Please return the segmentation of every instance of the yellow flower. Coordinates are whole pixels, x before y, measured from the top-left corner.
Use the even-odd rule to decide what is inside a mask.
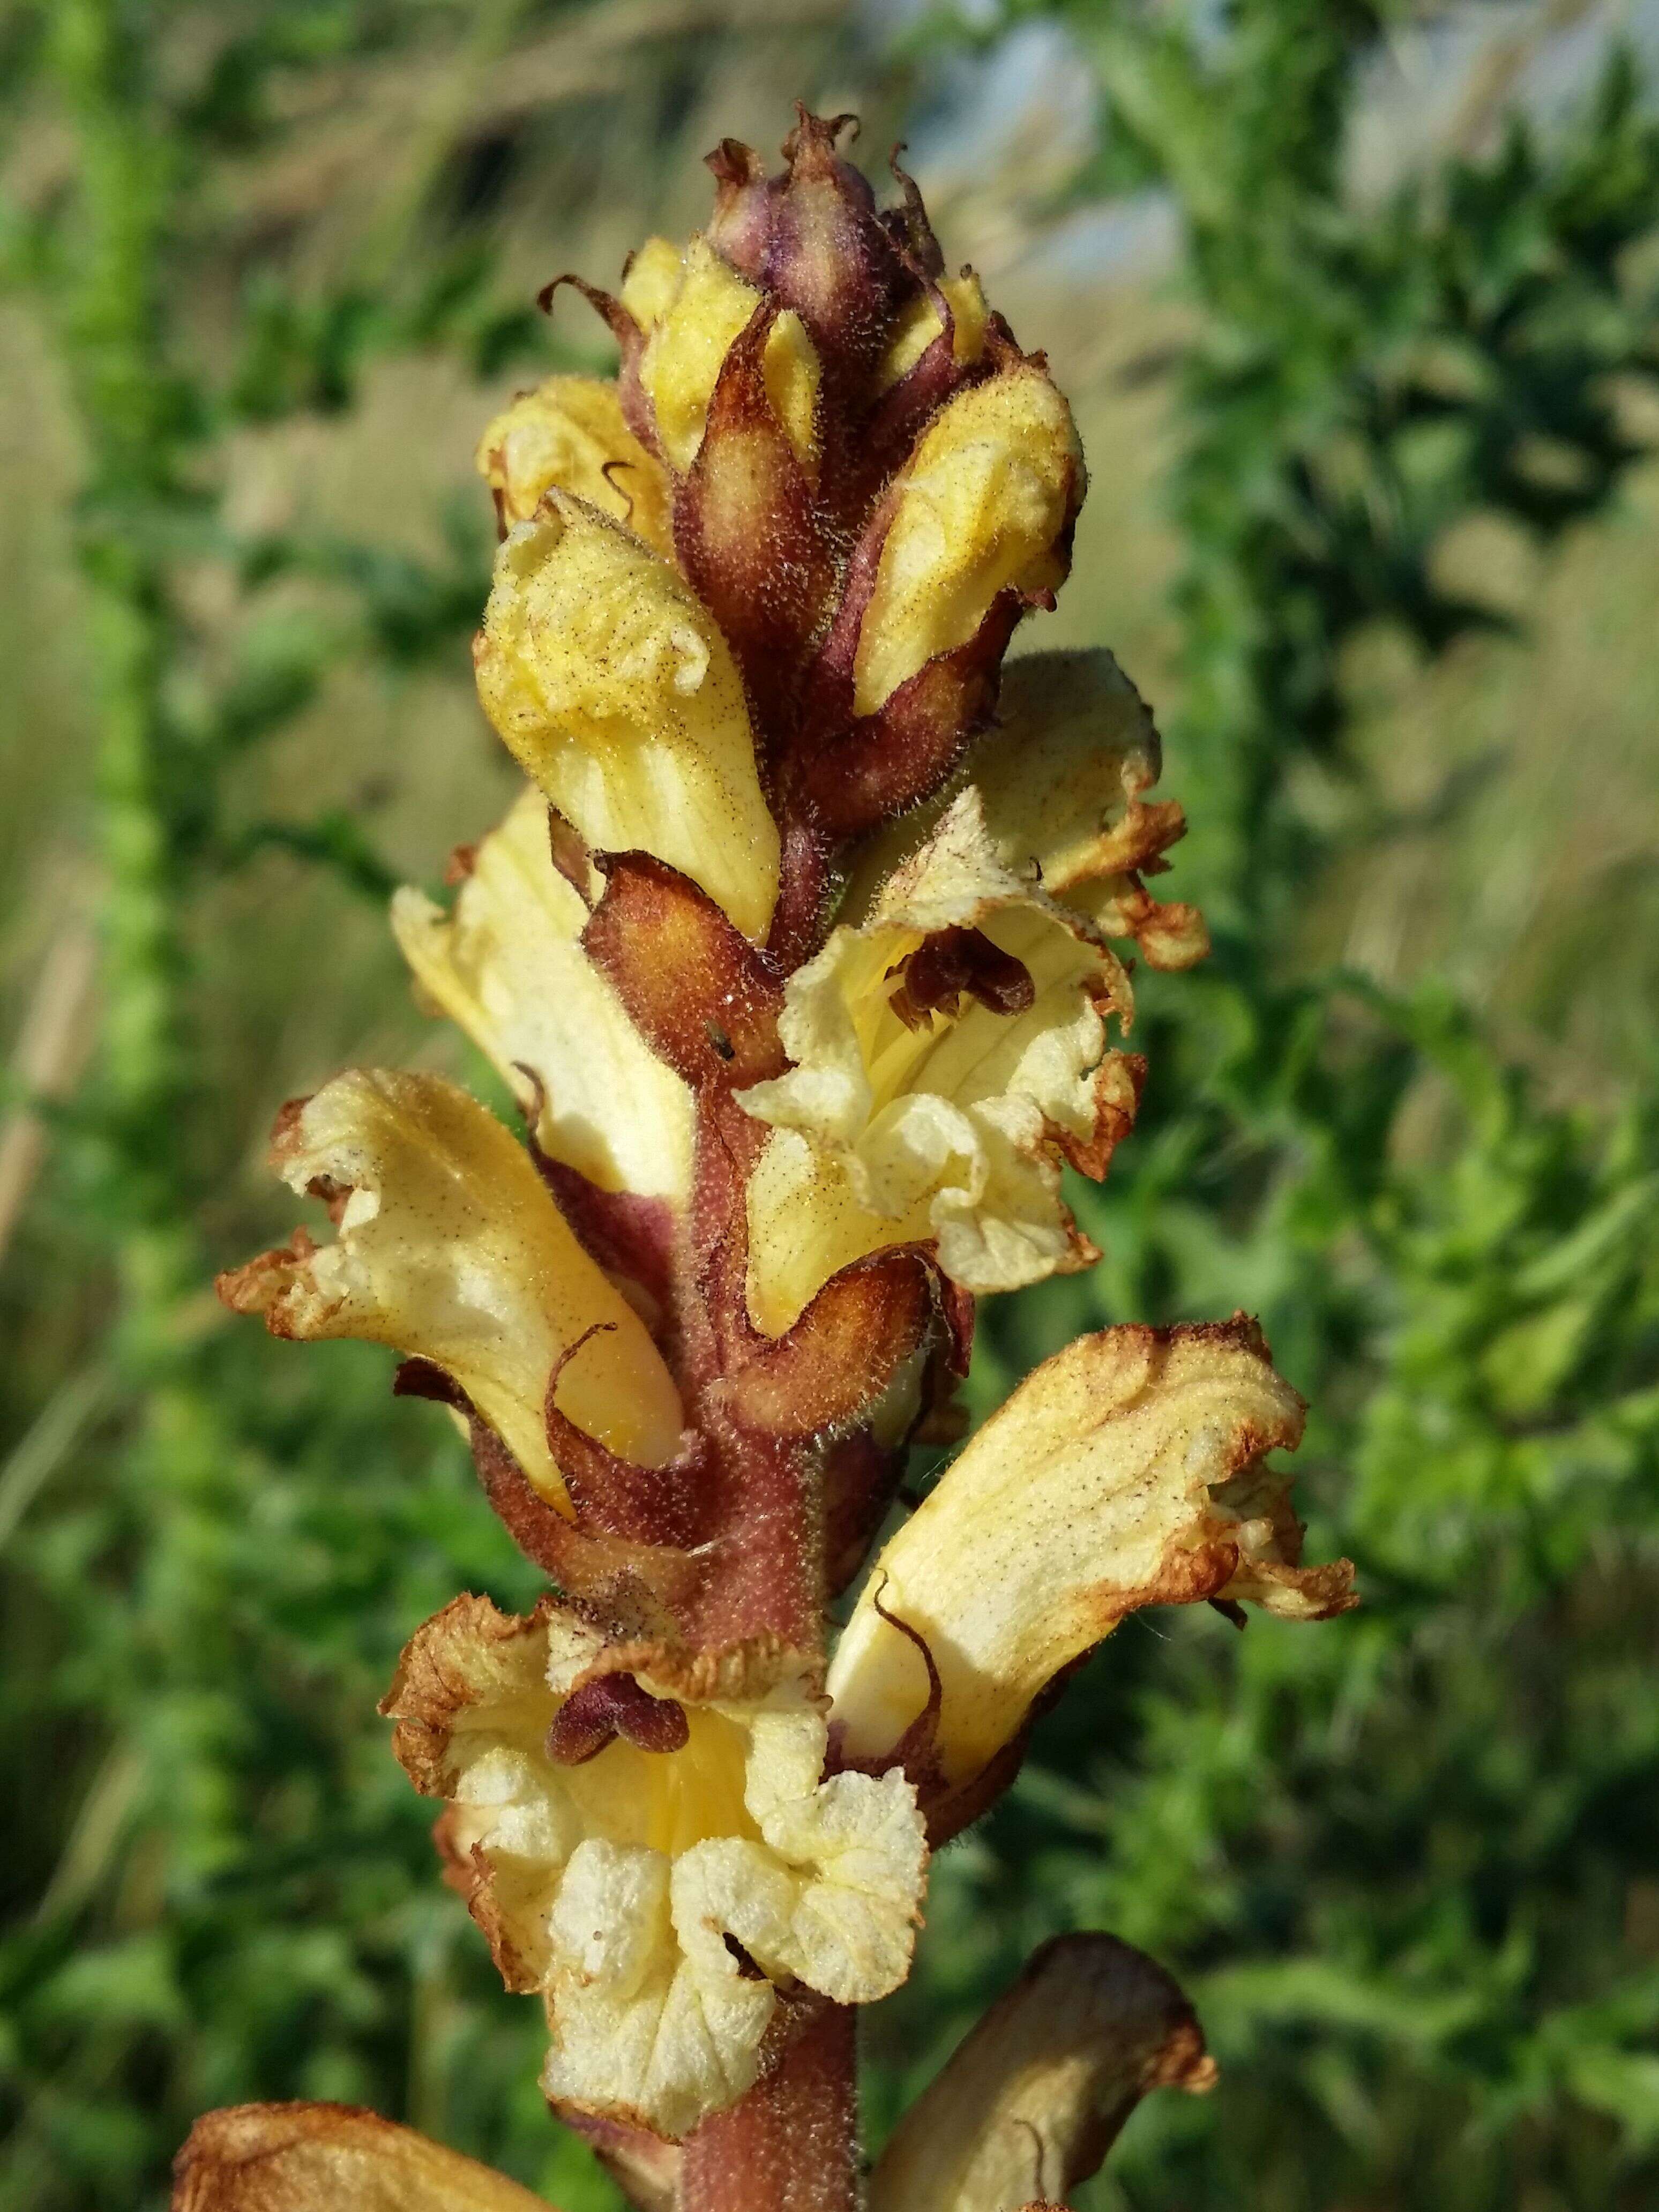
[[[1063,580],[1069,556],[1068,526],[1081,503],[1085,482],[1081,449],[1066,403],[1040,365],[1020,360],[952,398],[933,419],[896,485],[894,513],[884,539],[873,591],[864,615],[854,664],[854,713],[871,715],[927,662],[970,641],[1000,592],[1011,588],[1027,599],[1051,592]]]
[[[1134,937],[1141,956],[1154,968],[1183,969],[1205,956],[1209,939],[1201,917],[1193,905],[1157,902],[1142,879],[1165,871],[1164,852],[1186,834],[1180,803],[1144,798],[1162,774],[1162,744],[1151,714],[1109,651],[1091,650],[1030,654],[1010,662],[1003,674],[995,726],[974,744],[946,790],[864,842],[842,905],[846,914],[864,912],[874,902],[882,882],[934,828],[959,786],[969,785],[980,794],[988,833],[1000,861],[1115,938]]]
[[[502,1617],[485,1599],[461,1598],[425,1626],[406,1651],[385,1709],[398,1719],[398,1753],[419,1788],[452,1801],[444,1837],[508,1985],[544,1994],[553,2037],[543,2087],[558,2104],[678,2137],[754,2082],[781,1983],[800,1983],[843,2005],[867,2002],[890,1992],[907,1975],[925,1875],[927,1847],[913,1788],[901,1773],[823,1775],[828,1722],[804,1661],[773,1645],[687,1656],[662,1646],[615,1644],[549,1598],[527,1620]]]
[[[593,507],[560,489],[548,491],[534,520],[516,526],[498,551],[493,586],[475,653],[479,696],[495,726],[523,768],[593,850],[645,849],[699,883],[747,936],[763,937],[777,896],[780,848],[777,827],[763,796],[742,684],[720,629],[669,562]]]
[[[978,1295],[1030,1284],[1095,1257],[1063,1202],[1064,1165],[1098,1177],[1133,1119],[1142,1066],[1121,1048],[1134,1007],[1118,939],[1171,969],[1206,950],[1201,918],[1146,890],[1183,825],[1178,806],[1150,799],[1160,753],[1151,716],[1107,654],[1003,659],[1018,623],[1063,581],[1086,477],[1067,403],[965,272],[951,281],[914,185],[887,210],[836,148],[842,124],[801,111],[780,178],[733,140],[715,149],[714,216],[684,248],[648,240],[612,297],[583,285],[619,345],[617,383],[554,376],[492,422],[478,453],[505,532],[476,654],[479,699],[532,787],[470,854],[451,908],[403,890],[392,924],[425,1000],[454,1018],[513,1088],[531,1128],[527,1148],[463,1092],[430,1075],[353,1073],[283,1112],[273,1149],[289,1182],[328,1203],[335,1241],[296,1237],[222,1280],[226,1298],[290,1337],[360,1335],[410,1354],[401,1383],[465,1409],[486,1492],[555,1591],[521,1620],[462,1596],[414,1636],[386,1701],[406,1771],[444,1810],[439,1844],[509,1986],[542,1996],[551,2036],[543,2085],[650,2212],[687,2195],[817,2159],[852,2201],[852,2007],[888,1995],[908,1974],[928,1859],[1012,1778],[1035,1705],[1068,1667],[1137,1606],[1202,1601],[1318,1619],[1352,1602],[1348,1564],[1304,1569],[1286,1483],[1264,1455],[1300,1439],[1303,1410],[1252,1325],[1105,1330],[1048,1361],[991,1419],[884,1549],[829,1661],[826,1592],[849,1588],[899,1489],[911,1440],[945,1431]],[[1146,2087],[1209,2078],[1191,2012],[1157,1969],[1103,1937],[1044,1954],[903,2123],[873,2179],[873,2212],[1005,2212],[1080,2179]],[[511,2186],[362,2116],[314,2107],[221,2116],[183,2159],[190,2212],[320,2212],[327,2199],[510,2212]]]
[[[769,1334],[787,1328],[830,1273],[885,1245],[933,1241],[945,1272],[973,1292],[1012,1288],[1091,1260],[1059,1194],[1063,1153],[1099,1163],[1133,1115],[1136,1069],[1108,1043],[1107,1015],[1127,1018],[1133,1004],[1122,965],[1087,921],[1004,866],[990,841],[980,794],[970,786],[946,811],[924,844],[881,884],[866,918],[836,927],[822,953],[791,978],[779,1034],[795,1066],[787,1074],[740,1093],[740,1103],[775,1130],[748,1184],[750,1315]]]
[[[663,469],[627,426],[616,384],[585,376],[556,375],[518,398],[488,425],[477,449],[477,466],[495,493],[503,528],[531,520],[546,491],[559,489],[582,499],[666,556],[673,555],[672,495]]]
[[[689,1087],[647,1048],[602,973],[579,942],[590,912],[584,898],[553,863],[547,804],[533,787],[522,794],[498,828],[481,840],[449,914],[413,888],[395,894],[392,909],[393,932],[422,989],[483,1050],[517,1094],[544,1155],[570,1165],[605,1192],[629,1192],[684,1206],[691,1172],[692,1109]]]
[[[845,1756],[884,1763],[914,1723],[926,1722],[935,1834],[978,1811],[975,1791],[1018,1750],[1036,1698],[1061,1670],[1106,1637],[1127,1613],[1150,1604],[1249,1601],[1286,1620],[1324,1619],[1352,1605],[1350,1565],[1299,1565],[1301,1530],[1288,1503],[1289,1479],[1266,1468],[1265,1454],[1300,1441],[1305,1407],[1274,1370],[1258,1328],[1241,1315],[1230,1323],[1159,1329],[1126,1325],[1081,1339],[1040,1366],[984,1425],[923,1504],[882,1551],[832,1660],[829,1685]]]
[[[610,1449],[651,1467],[665,1465],[679,1444],[683,1413],[674,1382],[636,1312],[578,1243],[523,1148],[487,1110],[454,1086],[427,1074],[355,1070],[283,1111],[272,1140],[273,1164],[294,1189],[329,1198],[337,1218],[337,1241],[318,1247],[306,1232],[220,1279],[221,1293],[236,1310],[263,1315],[272,1334],[299,1339],[356,1337],[388,1345],[440,1368],[502,1439],[542,1494],[568,1510],[563,1481],[548,1446],[544,1405],[556,1370],[558,1410]]]
[[[1109,1044],[1107,1018],[1127,1030],[1134,1004],[1127,975],[1106,940],[1130,936],[1154,967],[1184,967],[1204,955],[1209,939],[1196,908],[1155,901],[1141,880],[1185,829],[1180,806],[1143,799],[1161,769],[1158,738],[1149,713],[1108,653],[1033,655],[1006,670],[999,725],[973,747],[946,793],[866,842],[853,868],[836,927],[822,953],[790,979],[780,1033],[795,1068],[739,1096],[747,1110],[775,1128],[749,1184],[750,1304],[756,1326],[770,1334],[787,1327],[833,1271],[884,1245],[930,1241],[946,1273],[975,1294],[1012,1288],[1091,1262],[1060,1195],[1061,1159],[1098,1178],[1134,1116],[1141,1063]],[[937,971],[926,1017],[915,1003],[917,966]]]

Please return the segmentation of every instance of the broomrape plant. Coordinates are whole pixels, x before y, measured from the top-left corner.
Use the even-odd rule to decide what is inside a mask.
[[[543,2087],[641,2208],[842,2212],[866,2195],[856,2142],[854,2012],[906,1978],[933,1851],[981,1814],[1013,1779],[1036,1710],[1132,1609],[1194,1601],[1321,1620],[1352,1603],[1347,1563],[1304,1568],[1287,1479],[1267,1457],[1299,1442],[1304,1410],[1252,1322],[1108,1329],[1075,1342],[1014,1391],[865,1571],[915,1444],[949,1441],[979,1298],[1091,1263],[1061,1194],[1062,1165],[1101,1177],[1137,1109],[1130,960],[1180,969],[1207,949],[1200,916],[1146,890],[1182,830],[1147,710],[1106,653],[1003,658],[1017,625],[1065,580],[1085,471],[1066,402],[966,271],[951,280],[913,182],[887,212],[836,148],[846,121],[801,112],[779,176],[732,140],[709,158],[719,189],[705,234],[642,247],[614,296],[580,284],[621,349],[615,382],[556,375],[490,424],[479,452],[503,535],[476,655],[481,702],[529,783],[497,830],[454,858],[453,907],[400,892],[392,924],[425,1000],[460,1024],[514,1089],[526,1141],[434,1075],[356,1070],[278,1115],[274,1163],[333,1220],[222,1279],[226,1301],[289,1338],[362,1336],[399,1350],[398,1389],[444,1401],[466,1426],[488,1497],[552,1587],[526,1618],[461,1595],[414,1635],[385,1703],[410,1780],[443,1804],[436,1841],[510,1988],[540,1996],[550,2028]],[[866,2185],[877,2212],[983,2212],[1057,2195],[1093,2171],[1139,2094],[1162,2081],[1201,2089],[1213,2075],[1189,2008],[1161,1970],[1109,1936],[1079,1936],[1041,1952],[906,2118]],[[367,2113],[301,2105],[210,2115],[180,2155],[178,2203],[191,2209],[525,2205],[519,2186]],[[828,1607],[866,1577],[838,1638]]]

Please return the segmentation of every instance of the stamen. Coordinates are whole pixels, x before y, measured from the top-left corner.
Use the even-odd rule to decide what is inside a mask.
[[[547,1755],[559,1765],[574,1765],[587,1763],[619,1735],[643,1751],[666,1754],[683,1749],[689,1740],[689,1723],[684,1710],[675,1699],[653,1697],[629,1674],[619,1673],[599,1677],[580,1686],[561,1708],[546,1734]]]
[[[1012,1015],[1028,1011],[1035,1000],[1035,985],[1023,962],[1001,950],[980,930],[952,927],[935,933],[889,973],[901,976],[900,988],[890,996],[890,1006],[908,1030],[921,1028],[935,1011],[956,1017],[963,992],[994,1014]]]

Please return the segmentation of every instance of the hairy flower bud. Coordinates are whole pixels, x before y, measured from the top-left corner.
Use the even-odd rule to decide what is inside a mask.
[[[890,226],[878,212],[874,193],[861,173],[837,152],[837,141],[853,117],[819,118],[803,107],[782,149],[786,167],[781,176],[769,178],[754,150],[727,139],[708,161],[719,186],[710,237],[732,264],[798,312],[840,379],[870,372],[879,355],[898,303],[915,285]]]
[[[1081,450],[1066,404],[1042,368],[1020,362],[951,399],[935,418],[896,483],[896,507],[882,542],[874,587],[865,611],[854,663],[854,712],[872,715],[928,662],[971,641],[1004,589],[1029,604],[1053,592],[1066,573],[1071,523],[1081,502],[1084,483]]]
[[[514,530],[501,548],[476,656],[479,696],[499,733],[528,773],[592,849],[653,851],[700,884],[747,935],[763,935],[777,896],[779,835],[762,793],[743,690],[724,636],[669,562],[595,508],[565,491],[550,491],[534,519]]]

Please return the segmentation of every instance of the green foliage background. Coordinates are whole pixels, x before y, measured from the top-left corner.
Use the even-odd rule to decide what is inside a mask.
[[[497,395],[593,343],[523,304],[568,259],[602,274],[642,229],[696,222],[698,151],[729,130],[773,141],[790,94],[858,99],[879,149],[962,53],[1032,13],[1063,18],[1100,88],[1094,150],[1057,189],[1073,202],[1156,186],[1174,195],[1185,238],[1176,285],[1125,300],[1105,357],[1054,308],[1097,479],[1073,586],[1041,642],[1110,641],[1161,706],[1170,775],[1194,823],[1173,885],[1211,913],[1217,954],[1195,976],[1146,980],[1147,1110],[1104,1191],[1076,1194],[1106,1263],[990,1311],[971,1389],[981,1411],[1044,1352],[1102,1322],[1255,1310],[1316,1413],[1302,1462],[1314,1544],[1357,1559],[1365,1610],[1318,1632],[1176,1617],[1126,1626],[1070,1690],[1012,1796],[938,1868],[919,1974],[869,2025],[873,2136],[1037,1940],[1063,1926],[1109,1926],[1164,1958],[1193,1990],[1224,2074],[1209,2100],[1152,2100],[1085,2205],[1633,2212],[1659,2185],[1659,1723],[1652,1692],[1659,1576],[1659,1118],[1652,1102],[1653,839],[1561,884],[1589,790],[1636,811],[1654,799],[1654,411],[1659,133],[1631,69],[1547,138],[1501,122],[1386,199],[1344,186],[1356,60],[1411,10],[1312,0],[1237,0],[1218,12],[1085,0],[925,18],[880,48],[842,6],[442,5],[436,0],[62,0],[3,10],[7,553],[3,975],[15,1028],[97,924],[102,958],[85,1074],[20,1054],[12,1103],[45,1140],[0,1274],[5,1933],[0,1946],[0,2202],[49,2211],[163,2203],[166,2162],[198,2109],[250,2096],[340,2096],[410,2119],[583,2211],[615,2202],[539,2107],[533,2009],[496,1989],[371,1711],[409,1630],[461,1585],[520,1602],[532,1587],[437,1415],[387,1398],[386,1359],[347,1345],[295,1354],[216,1315],[207,1279],[288,1224],[258,1164],[270,1109],[346,1060],[421,1058],[485,1077],[410,1012],[379,919],[385,891],[489,823],[508,786],[465,690],[490,547],[467,457]],[[1483,893],[1522,857],[1545,884],[1503,960],[1474,957]],[[1379,911],[1403,952],[1365,958]]]

